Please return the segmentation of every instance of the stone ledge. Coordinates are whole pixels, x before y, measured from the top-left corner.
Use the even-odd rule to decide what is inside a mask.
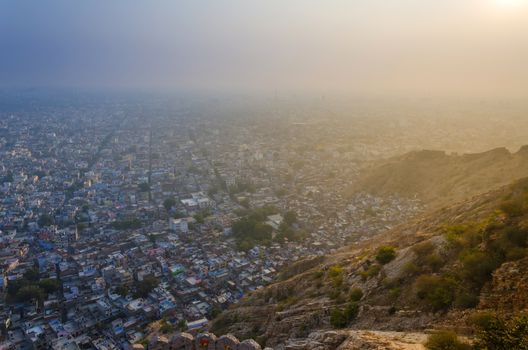
[[[218,337],[211,333],[202,333],[195,336],[189,333],[180,333],[171,337],[170,339],[162,335],[156,335],[151,337],[146,348],[140,344],[134,344],[132,348],[134,350],[262,350],[261,346],[255,341],[251,339],[249,340],[240,341],[234,336],[229,334]],[[273,349],[267,348],[263,350],[271,350]]]

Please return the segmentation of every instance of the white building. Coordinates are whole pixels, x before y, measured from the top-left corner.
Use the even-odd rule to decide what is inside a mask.
[[[174,218],[170,218],[169,221],[169,229],[173,231],[178,232],[186,233],[189,231],[188,227],[188,223],[187,219],[183,218],[176,219]]]

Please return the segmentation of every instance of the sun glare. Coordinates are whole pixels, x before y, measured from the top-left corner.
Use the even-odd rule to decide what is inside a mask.
[[[506,9],[512,9],[520,7],[526,5],[528,2],[527,0],[494,0],[494,2],[498,7]]]

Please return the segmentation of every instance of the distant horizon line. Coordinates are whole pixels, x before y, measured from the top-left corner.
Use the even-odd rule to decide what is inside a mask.
[[[143,95],[164,96],[185,95],[209,97],[233,97],[256,98],[300,98],[323,99],[360,99],[367,100],[372,99],[377,100],[381,99],[394,100],[450,100],[473,101],[528,101],[528,96],[514,95],[509,96],[486,94],[477,95],[459,94],[426,94],[406,93],[336,92],[330,92],[311,90],[278,89],[274,90],[264,89],[229,89],[207,88],[164,88],[108,86],[46,86],[42,85],[14,86],[0,86],[0,94],[18,93],[31,93],[44,94],[48,93],[81,94],[94,94],[107,93],[127,95]]]

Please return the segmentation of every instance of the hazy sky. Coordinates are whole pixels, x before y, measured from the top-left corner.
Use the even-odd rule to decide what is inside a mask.
[[[0,0],[0,87],[50,86],[210,89],[257,91],[312,91],[324,93],[379,94],[416,94],[528,96],[528,0],[188,0]]]

